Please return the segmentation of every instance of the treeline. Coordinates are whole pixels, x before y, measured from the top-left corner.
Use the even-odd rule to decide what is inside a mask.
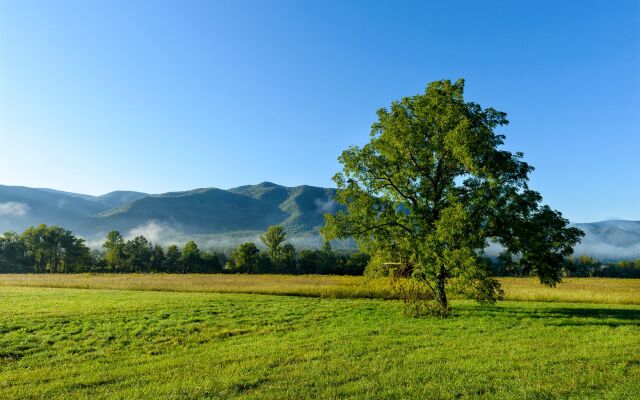
[[[570,257],[565,259],[563,269],[563,276],[568,277],[597,277],[620,278],[640,278],[640,259],[634,260],[608,261],[601,261],[589,256],[584,255],[577,257]],[[516,271],[511,270],[504,264],[497,260],[484,259],[483,261],[489,264],[492,271],[496,276],[519,276],[520,274]]]
[[[13,232],[7,232],[0,236],[0,272],[25,273],[31,272],[36,273],[63,273],[74,272],[93,264],[93,258],[88,247],[84,243],[83,239],[75,237],[69,230],[56,226],[39,225],[38,227],[31,227],[27,229],[20,235]]]
[[[582,256],[575,258],[571,258],[566,261],[565,271],[567,276],[582,277],[604,277],[627,278],[640,278],[640,259],[632,260],[625,260],[613,262],[601,262],[594,258],[587,256]]]
[[[290,243],[286,242],[286,232],[282,226],[270,227],[261,238],[267,250],[262,252],[252,241],[245,243],[227,253],[201,250],[194,241],[189,241],[182,247],[171,245],[164,247],[150,242],[143,235],[127,240],[117,231],[109,231],[101,250],[90,250],[83,239],[76,237],[68,230],[55,226],[40,225],[26,229],[22,234],[7,232],[0,236],[0,273],[74,273],[85,272],[108,273],[237,273],[259,274],[263,273],[361,275],[370,258],[364,253],[339,253],[332,250],[327,241],[321,249],[304,249],[299,251]]]
[[[194,241],[189,241],[183,246],[171,245],[164,247],[150,242],[143,235],[127,240],[117,231],[109,232],[101,249],[91,251],[86,245],[84,240],[73,235],[71,231],[57,226],[40,225],[26,229],[21,235],[10,231],[0,235],[0,273],[74,273],[85,272],[108,273],[181,273],[312,274],[361,275],[365,272],[370,276],[387,276],[390,268],[397,268],[400,263],[385,263],[387,257],[374,258],[371,263],[369,255],[359,252],[337,252],[332,249],[329,242],[325,242],[322,248],[297,250],[292,244],[286,241],[286,232],[282,226],[272,226],[260,238],[266,250],[261,250],[255,243],[247,242],[227,252],[201,250]],[[640,278],[640,259],[611,262],[604,262],[588,256],[565,259],[564,275],[568,277],[597,277]],[[496,276],[519,276],[518,271],[513,271],[497,260],[481,258]]]
[[[615,278],[640,278],[640,259],[633,260],[605,261],[598,260],[592,257],[583,255],[578,257],[569,257],[564,260],[564,264],[562,270],[562,276],[567,277],[592,277]],[[374,253],[364,271],[364,275],[373,278],[391,276],[410,276],[413,272],[413,268],[409,263],[391,262],[385,261],[394,258]],[[499,259],[486,257],[482,256],[477,259],[477,262],[484,265],[494,276],[503,277],[509,277],[528,276],[529,274],[521,270],[514,269]]]

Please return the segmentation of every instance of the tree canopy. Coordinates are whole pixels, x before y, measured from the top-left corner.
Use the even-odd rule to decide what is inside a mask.
[[[244,273],[259,273],[260,261],[259,250],[253,242],[245,242],[233,251],[231,261],[235,264],[234,266],[236,271]]]
[[[260,236],[260,239],[267,248],[269,255],[273,260],[279,258],[282,245],[286,239],[286,233],[284,227],[279,225],[270,226],[265,233]]]
[[[563,262],[583,234],[579,229],[569,227],[561,213],[541,204],[542,196],[528,187],[528,175],[534,168],[522,160],[523,153],[514,153],[501,149],[506,136],[493,132],[497,127],[508,124],[505,113],[463,100],[464,80],[431,82],[423,94],[405,98],[377,111],[378,120],[372,125],[370,140],[364,147],[351,146],[338,157],[344,169],[333,177],[338,189],[336,200],[347,208],[327,216],[322,233],[329,239],[354,237],[361,248],[371,253],[383,254],[389,261],[405,265],[413,278],[425,283],[434,296],[437,313],[448,314],[447,290],[453,290],[472,299],[492,302],[502,297],[502,291],[486,264],[478,261],[484,250],[491,242],[501,245],[500,259],[511,268],[539,275],[541,283],[552,286],[560,281]]]

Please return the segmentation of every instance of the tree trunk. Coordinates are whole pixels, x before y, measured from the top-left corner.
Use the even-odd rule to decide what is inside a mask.
[[[436,300],[440,309],[439,310],[440,315],[445,316],[449,314],[449,308],[448,301],[446,293],[446,270],[444,266],[441,266],[437,279],[436,288],[437,296]]]

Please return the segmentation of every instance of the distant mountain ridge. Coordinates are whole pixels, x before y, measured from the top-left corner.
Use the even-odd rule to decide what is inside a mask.
[[[270,225],[283,224],[291,234],[316,232],[323,223],[325,212],[333,212],[338,208],[333,200],[336,189],[307,186],[286,187],[269,182],[264,182],[257,185],[248,185],[226,190],[215,188],[203,188],[186,191],[155,194],[127,191],[114,191],[101,196],[95,196],[45,189],[0,185],[0,208],[0,226],[0,230],[22,231],[28,227],[42,223],[60,225],[86,237],[92,237],[115,229],[125,233],[151,223],[168,231],[184,234],[214,234],[265,230]]]
[[[573,225],[581,229],[585,232],[585,236],[581,242],[576,248],[576,254],[587,254],[594,257],[611,259],[634,258],[640,258],[640,221],[616,220],[608,220],[599,222],[587,223],[577,223]]]
[[[52,189],[0,185],[0,231],[22,231],[28,227],[42,223],[60,225],[92,241],[99,242],[109,230],[118,230],[127,236],[143,234],[153,241],[161,242],[178,241],[194,237],[214,246],[241,240],[257,240],[258,234],[272,224],[280,224],[285,226],[291,238],[300,237],[308,239],[313,246],[320,243],[318,232],[324,221],[324,213],[335,213],[341,207],[334,202],[335,189],[302,185],[288,188],[268,181],[255,185],[246,185],[226,190],[215,188],[203,188],[186,191],[153,194],[131,191],[116,191],[97,196],[59,191]],[[598,222],[573,224],[587,233],[581,244],[576,247],[576,255],[585,254],[610,259],[640,257],[640,221],[611,220]]]

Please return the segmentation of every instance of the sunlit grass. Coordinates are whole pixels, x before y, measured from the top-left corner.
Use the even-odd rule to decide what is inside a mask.
[[[291,295],[317,297],[340,298],[367,298],[392,299],[396,297],[387,279],[368,279],[364,277],[309,275],[298,276],[286,275],[231,275],[219,274],[213,275],[191,274],[186,275],[164,274],[62,274],[44,275],[13,274],[0,276],[0,286],[26,286],[95,289],[148,290],[157,291],[207,292]],[[548,301],[581,302],[608,304],[640,304],[640,280],[604,278],[565,278],[562,283],[553,288],[545,287],[535,278],[499,278],[506,293],[506,300],[521,301]]]
[[[633,304],[640,305],[640,279],[594,278],[566,278],[555,287],[542,286],[536,278],[499,278],[505,290],[507,300],[528,301],[563,302],[597,303],[604,304]]]
[[[340,299],[234,294],[69,289],[1,286],[0,291],[0,399],[333,399],[337,398],[380,399],[638,399],[640,391],[640,307],[566,303],[505,302],[495,307],[483,307],[467,301],[454,301],[453,315],[448,319],[404,317],[401,302],[364,299]]]
[[[171,274],[86,274],[18,275],[0,275],[0,286],[30,286],[91,289],[145,290],[162,291],[203,292],[291,295],[317,297],[348,298],[394,298],[386,280],[366,280],[362,277],[346,276],[311,275],[254,275],[232,274],[187,274],[183,275]]]

